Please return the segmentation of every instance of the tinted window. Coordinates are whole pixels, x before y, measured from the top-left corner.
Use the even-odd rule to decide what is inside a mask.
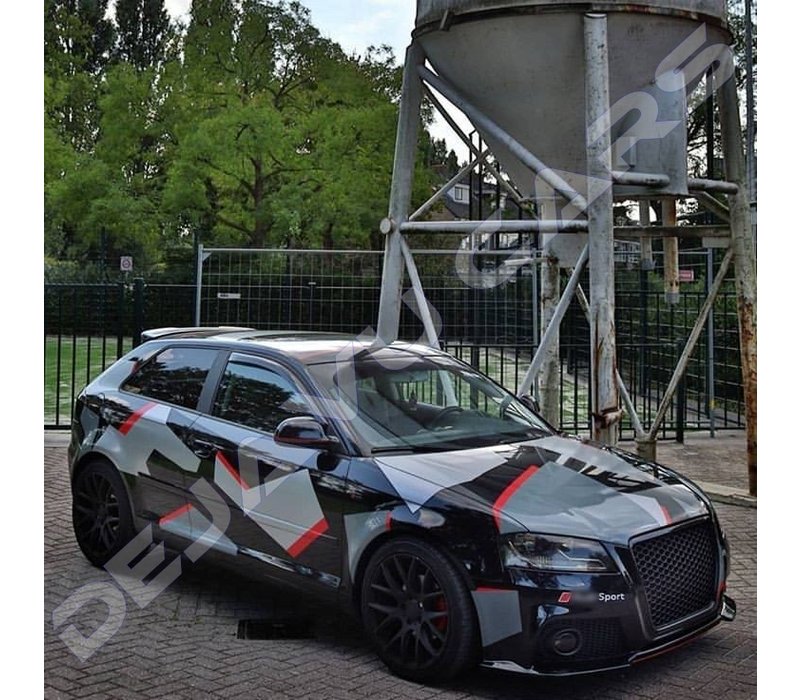
[[[310,414],[309,406],[293,383],[283,376],[264,367],[240,361],[230,361],[226,368],[214,403],[213,414],[223,419],[265,432],[272,433],[280,422],[289,417]]]
[[[414,451],[454,450],[525,441],[549,433],[549,428],[511,394],[471,368],[444,357],[403,356],[383,357],[379,362],[362,355],[349,365],[343,361],[309,366],[309,370],[321,386],[327,390],[334,402],[341,402],[341,412],[347,416],[351,426],[375,453],[403,449]]]
[[[191,409],[196,409],[206,376],[217,356],[216,350],[180,347],[165,349],[137,370],[134,374],[123,386],[123,390]]]

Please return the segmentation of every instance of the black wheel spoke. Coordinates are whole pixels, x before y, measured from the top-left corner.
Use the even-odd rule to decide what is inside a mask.
[[[406,571],[400,560],[399,556],[392,558],[392,561],[395,567],[399,580],[404,591],[407,589],[406,578]]]
[[[396,598],[399,599],[402,595],[402,585],[398,582],[394,576],[389,570],[385,563],[382,563],[380,567],[385,581],[393,591]]]
[[[401,617],[401,610],[397,607],[385,605],[373,602],[370,602],[369,605],[370,608],[386,615],[399,618]]]
[[[430,641],[425,634],[424,629],[420,629],[419,636],[420,642],[429,655],[433,657],[439,653],[434,648]],[[444,641],[444,637],[442,635],[441,640]]]
[[[448,616],[447,610],[435,610],[433,611],[425,611],[423,616],[426,621],[443,618]]]
[[[76,511],[82,515],[93,518],[95,517],[96,509],[90,506],[82,505],[76,503],[75,507]]]
[[[415,663],[419,664],[420,660],[421,634],[421,630],[418,629],[414,635],[414,659]]]
[[[415,592],[419,592],[416,583],[415,578],[418,567],[419,560],[415,557],[413,557],[408,567],[405,580],[407,589]]]
[[[371,586],[372,590],[374,590],[396,599],[397,599],[397,591],[389,587],[381,585],[382,584],[372,583]]]
[[[375,631],[376,635],[387,626],[391,623],[394,622],[398,624],[402,627],[402,623],[400,621],[398,616],[388,615],[376,626]]]
[[[426,629],[436,637],[439,641],[444,642],[446,637],[438,628],[426,620],[423,624]]]

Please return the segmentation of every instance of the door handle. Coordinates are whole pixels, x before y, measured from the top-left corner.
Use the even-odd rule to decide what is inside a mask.
[[[207,459],[213,456],[218,449],[218,448],[214,443],[204,440],[196,438],[190,438],[188,445],[191,451],[198,457],[202,459]]]

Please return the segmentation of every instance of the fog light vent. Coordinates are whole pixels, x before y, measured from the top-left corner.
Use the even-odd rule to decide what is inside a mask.
[[[558,632],[551,637],[551,644],[554,651],[561,656],[570,656],[574,654],[580,649],[581,643],[581,635],[577,630],[571,629],[566,629]]]

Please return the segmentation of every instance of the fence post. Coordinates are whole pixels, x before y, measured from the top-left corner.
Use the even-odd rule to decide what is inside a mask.
[[[684,444],[685,438],[685,429],[687,402],[687,384],[686,375],[688,371],[688,365],[680,378],[675,391],[675,428],[676,442],[680,444]],[[682,351],[685,341],[678,337],[675,341],[676,352],[679,358]]]
[[[204,257],[203,244],[199,242],[199,235],[196,234],[195,241],[196,241],[195,278],[195,303],[194,322],[195,326],[201,326],[202,287],[203,267]]]
[[[706,379],[707,385],[707,408],[709,420],[710,436],[715,437],[716,428],[715,419],[715,366],[714,312],[713,306],[709,312],[707,323],[707,364],[706,371],[707,375]],[[707,297],[709,295],[714,273],[713,248],[707,248],[706,271],[706,277],[705,291]]]
[[[315,293],[317,285],[316,281],[311,280],[307,282],[308,296],[308,326],[310,330],[314,331],[314,315]],[[398,326],[399,328],[399,321]]]
[[[117,284],[118,295],[117,328],[117,359],[123,356],[123,340],[125,333],[125,285],[122,281]]]
[[[141,339],[144,323],[144,299],[145,287],[143,278],[136,278],[134,281],[134,321],[133,346],[136,347],[141,343]]]

